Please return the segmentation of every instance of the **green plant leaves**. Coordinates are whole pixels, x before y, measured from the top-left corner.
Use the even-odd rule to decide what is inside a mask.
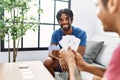
[[[24,22],[28,20],[35,22],[36,21],[34,17],[32,16],[28,17],[27,18],[25,14],[30,10],[30,8],[28,4],[28,2],[32,1],[30,0],[3,0],[5,1],[0,1],[0,9],[5,9],[3,10],[8,12],[8,15],[11,15],[8,17],[5,16],[1,19],[0,24],[0,31],[1,29],[0,34],[0,38],[4,38],[6,34],[7,35],[9,34],[12,38],[14,40],[15,40],[22,37],[27,31],[27,30],[31,30],[35,31],[38,25],[39,24],[28,24]],[[43,12],[42,8],[41,10],[40,8],[38,11],[39,14]]]

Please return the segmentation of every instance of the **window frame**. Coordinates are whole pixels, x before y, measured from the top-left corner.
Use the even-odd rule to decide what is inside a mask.
[[[23,45],[23,38],[21,38],[21,44],[18,44],[22,46],[19,48],[18,47],[18,51],[27,51],[40,50],[48,50],[48,47],[40,47],[40,26],[38,26],[38,44],[37,45],[39,46],[30,48],[24,48]],[[68,2],[68,7],[70,10],[71,6],[71,0],[54,0],[54,22],[52,23],[40,23],[40,25],[53,25],[53,32],[55,30],[55,26],[59,24],[57,24],[55,23],[56,19],[56,14],[55,16],[56,10],[56,1],[64,2]],[[5,46],[5,41],[0,39],[1,51],[3,52],[4,51],[8,51],[8,48],[5,48],[4,44]],[[39,18],[39,22],[40,20],[40,13],[39,16],[38,15]],[[40,1],[40,0],[39,1],[39,6],[41,4]],[[10,48],[11,51],[14,49]],[[3,13],[2,15],[4,15],[4,10]],[[41,8],[41,7],[40,6],[40,8]],[[43,8],[43,10],[44,10],[44,9]]]

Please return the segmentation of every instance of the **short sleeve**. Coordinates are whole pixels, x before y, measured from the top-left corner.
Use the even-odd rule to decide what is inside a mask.
[[[51,39],[51,43],[56,44],[57,44],[56,33],[57,32],[53,32]]]
[[[109,65],[105,73],[104,78],[106,80],[120,80],[120,60],[119,62],[120,58],[120,45],[114,52]]]
[[[59,42],[62,38],[63,33],[62,33],[61,29],[54,31],[51,38],[51,43],[55,44],[59,44]]]
[[[86,46],[86,38],[87,40],[86,32],[85,32],[81,34],[80,39],[81,39],[80,46]]]
[[[87,43],[86,38],[87,40],[87,35],[85,31],[77,27],[78,28],[73,27],[73,35],[78,38],[80,39],[80,43],[79,46],[86,46],[86,41]]]

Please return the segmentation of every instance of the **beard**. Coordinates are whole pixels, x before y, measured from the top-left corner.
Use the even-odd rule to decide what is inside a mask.
[[[66,24],[63,25],[61,25],[62,30],[66,32],[67,31],[71,28],[71,25],[68,24],[66,27]],[[65,25],[65,26],[64,27],[64,25]]]
[[[116,32],[116,31],[113,27],[115,26],[112,24],[108,24],[108,25],[104,23],[102,23],[103,27],[103,30],[106,32]]]

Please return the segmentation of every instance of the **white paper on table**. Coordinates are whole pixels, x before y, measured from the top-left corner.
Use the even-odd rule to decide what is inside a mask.
[[[27,64],[20,64],[19,67],[19,69],[25,69],[29,68],[29,65]]]
[[[30,71],[25,71],[20,73],[22,74],[20,75],[32,75],[32,72]]]
[[[31,70],[28,68],[24,69],[19,69],[21,73],[22,72],[27,72]]]
[[[34,78],[34,75],[32,74],[28,75],[22,75],[22,78],[25,79],[30,79]]]

